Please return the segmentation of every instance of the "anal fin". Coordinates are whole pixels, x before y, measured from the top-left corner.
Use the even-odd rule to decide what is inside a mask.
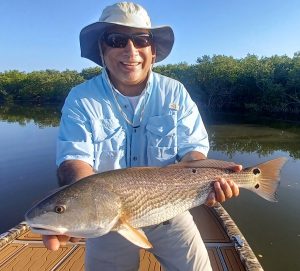
[[[124,219],[120,218],[120,222],[121,222],[120,228],[118,231],[118,233],[131,242],[136,245],[143,248],[148,249],[153,247],[151,243],[149,241],[142,229],[137,229],[133,227]]]

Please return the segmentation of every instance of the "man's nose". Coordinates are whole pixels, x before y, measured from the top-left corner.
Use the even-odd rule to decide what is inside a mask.
[[[128,41],[125,47],[124,48],[127,52],[131,52],[133,53],[137,52],[137,49],[134,44],[132,40],[130,39],[128,39]]]

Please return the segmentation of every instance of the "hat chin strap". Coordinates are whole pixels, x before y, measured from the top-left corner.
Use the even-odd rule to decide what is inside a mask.
[[[151,46],[151,50],[153,50],[152,55],[152,62],[151,69],[152,71],[155,63],[156,57],[156,48],[153,44],[153,46]]]
[[[102,61],[102,65],[105,70],[106,68],[106,66],[103,53],[100,38],[98,41],[99,54],[99,58],[100,57]]]

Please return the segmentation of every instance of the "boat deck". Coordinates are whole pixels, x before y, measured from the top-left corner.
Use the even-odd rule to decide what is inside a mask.
[[[83,241],[75,244],[70,243],[54,252],[47,250],[43,245],[40,236],[32,233],[26,224],[20,224],[17,229],[13,229],[7,233],[3,234],[0,239],[0,270],[20,270],[24,271],[29,270],[33,271],[64,270],[77,271],[84,270],[84,262],[85,246]],[[191,212],[204,240],[206,247],[207,247],[213,270],[249,270],[245,264],[238,250],[235,248],[236,244],[229,236],[220,217],[220,215],[215,208],[210,208],[203,206],[191,210]],[[159,263],[153,255],[142,249],[140,251],[140,266],[139,271],[156,271],[163,270]],[[263,270],[261,269],[252,269],[255,270]]]

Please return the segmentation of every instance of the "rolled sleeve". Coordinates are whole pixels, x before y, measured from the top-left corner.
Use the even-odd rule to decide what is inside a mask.
[[[208,135],[196,104],[194,103],[188,95],[185,100],[181,116],[178,120],[177,128],[178,140],[178,161],[186,154],[191,151],[197,151],[202,153],[207,156],[209,149],[209,144]]]
[[[58,138],[57,142],[56,163],[58,167],[63,161],[75,159],[76,160],[81,160],[93,166],[94,162],[94,146],[92,142],[92,135],[90,123],[86,116],[84,111],[84,107],[80,105],[80,100],[70,96],[72,96],[72,93],[67,99],[62,110],[62,115],[59,130]]]

